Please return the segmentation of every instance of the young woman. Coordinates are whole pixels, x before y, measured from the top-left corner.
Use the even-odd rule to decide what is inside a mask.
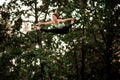
[[[35,27],[37,29],[35,30],[40,30],[46,32],[51,32],[59,34],[67,34],[68,33],[70,28],[71,28],[74,23],[74,18],[60,19],[59,20],[59,15],[56,13],[55,12],[52,16],[52,20],[47,22],[41,22],[37,23]],[[45,25],[50,25],[53,24],[56,28],[51,29],[47,29],[41,28],[38,26]],[[65,26],[67,25],[63,24],[68,21],[71,21],[70,25]]]

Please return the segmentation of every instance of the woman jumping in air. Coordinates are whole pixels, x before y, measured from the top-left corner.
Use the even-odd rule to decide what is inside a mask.
[[[52,16],[52,20],[47,22],[38,22],[35,26],[36,30],[40,30],[46,32],[50,32],[58,34],[67,34],[68,33],[70,28],[71,28],[74,23],[74,18],[60,19],[59,20],[59,15],[56,13],[55,12]],[[51,25],[52,24],[57,28],[49,29],[45,29],[38,26],[45,25]],[[63,24],[68,21],[71,21],[70,25],[65,26],[67,25]]]

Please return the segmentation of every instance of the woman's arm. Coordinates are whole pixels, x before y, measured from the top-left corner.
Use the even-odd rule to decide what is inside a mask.
[[[48,25],[53,24],[53,21],[50,21],[46,22],[39,22],[35,25],[41,26],[39,25]]]
[[[72,21],[74,18],[68,18],[66,19],[59,19],[59,22],[66,22],[70,20]]]

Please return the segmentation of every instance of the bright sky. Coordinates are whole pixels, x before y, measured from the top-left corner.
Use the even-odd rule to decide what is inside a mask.
[[[11,1],[12,0],[1,0],[0,2],[0,6],[3,5],[4,2],[8,2],[7,3]]]

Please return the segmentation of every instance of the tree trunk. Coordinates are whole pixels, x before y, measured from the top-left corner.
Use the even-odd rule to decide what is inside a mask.
[[[84,80],[84,74],[85,70],[84,72],[85,68],[85,55],[84,46],[82,44],[82,60],[81,65],[82,63],[81,72],[81,80]]]
[[[107,79],[105,80],[110,80],[111,79],[112,80],[112,74],[111,70],[112,66],[111,64],[112,60],[112,52],[113,54],[111,47],[110,42],[109,45],[106,46],[105,58],[107,59],[105,59],[106,65],[106,70],[107,78],[106,76]]]
[[[74,61],[75,59],[75,80],[79,80],[79,73],[78,62],[77,53],[76,55],[77,52],[74,53],[74,59],[75,57]]]
[[[107,58],[106,61],[106,73],[107,75],[106,80],[114,80],[112,79],[111,70],[111,62],[110,58]]]
[[[45,75],[44,67],[44,63],[41,62],[40,67],[41,65],[41,80],[44,80],[44,73]]]
[[[41,30],[37,30],[37,40],[40,50],[42,48],[42,44],[41,43],[42,39]],[[35,23],[38,23],[38,11],[37,4],[37,0],[35,0]]]
[[[85,70],[84,72],[85,68],[85,56],[84,43],[84,38],[82,40],[82,49],[81,47],[82,51],[82,60],[81,65],[82,63],[81,72],[81,80],[84,80],[84,74]],[[83,38],[85,33],[85,29],[84,29],[86,22],[85,9],[83,10],[84,14],[84,17],[83,15],[84,19],[82,32],[82,34]]]
[[[111,26],[107,28],[108,32],[106,36],[107,37],[106,48],[105,52],[106,64],[106,69],[107,79],[105,80],[110,80],[111,79],[112,80],[112,74],[111,69],[112,71],[111,67],[112,69],[111,61],[112,63],[112,56],[113,52],[112,48],[113,36],[113,27]]]

